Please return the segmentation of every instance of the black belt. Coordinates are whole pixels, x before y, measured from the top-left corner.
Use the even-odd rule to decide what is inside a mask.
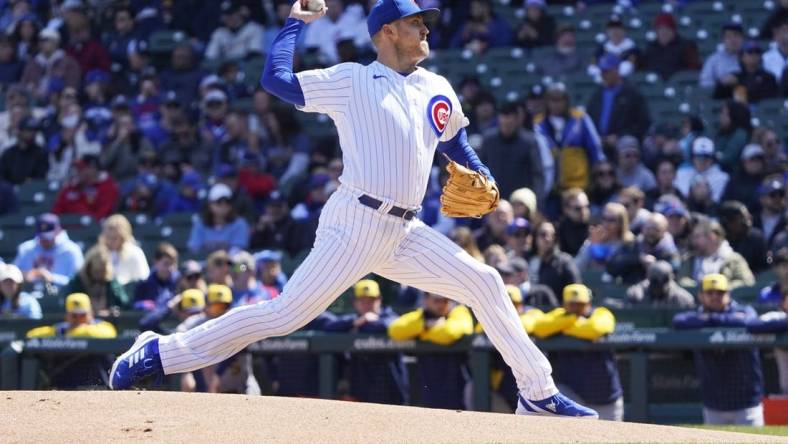
[[[387,214],[404,219],[404,220],[409,221],[415,217],[416,211],[403,208],[395,206],[392,207]],[[380,208],[383,202],[368,195],[364,194],[359,197],[358,200],[361,204],[376,210]]]

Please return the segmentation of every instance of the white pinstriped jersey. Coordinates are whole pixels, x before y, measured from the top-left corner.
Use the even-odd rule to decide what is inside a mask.
[[[304,95],[305,106],[299,107],[302,111],[325,113],[335,122],[343,155],[344,170],[339,181],[399,207],[418,208],[424,196],[437,143],[450,140],[468,123],[454,90],[445,78],[419,67],[411,74],[404,76],[376,61],[366,66],[355,63],[342,63],[326,69],[304,71],[296,74]]]

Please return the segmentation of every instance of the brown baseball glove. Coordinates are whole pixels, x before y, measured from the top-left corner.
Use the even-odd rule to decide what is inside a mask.
[[[479,218],[497,208],[500,199],[500,195],[497,185],[480,172],[471,170],[451,160],[447,156],[448,164],[446,168],[449,174],[449,178],[443,189],[441,197],[441,214],[450,217],[468,217]]]

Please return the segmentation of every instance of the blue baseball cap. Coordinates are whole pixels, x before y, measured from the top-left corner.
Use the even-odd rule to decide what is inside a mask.
[[[374,36],[382,27],[383,25],[391,23],[399,19],[418,14],[424,14],[425,20],[430,20],[439,14],[440,10],[436,8],[432,8],[422,9],[416,2],[416,0],[378,0],[370,11],[367,20],[368,29],[370,36]]]

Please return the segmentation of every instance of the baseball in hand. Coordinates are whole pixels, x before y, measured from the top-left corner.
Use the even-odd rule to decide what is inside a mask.
[[[307,0],[306,2],[308,11],[317,12],[322,10],[325,6],[325,0]]]

